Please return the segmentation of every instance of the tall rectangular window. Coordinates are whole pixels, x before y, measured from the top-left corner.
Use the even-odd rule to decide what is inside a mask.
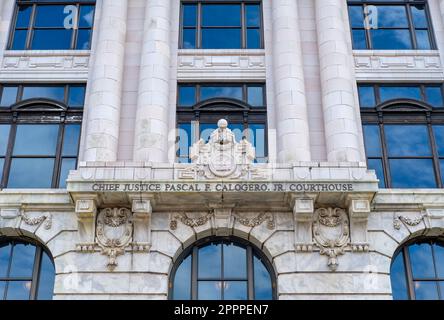
[[[348,3],[350,22],[352,31],[353,45],[354,49],[398,50],[406,50],[411,49],[426,50],[435,49],[435,45],[430,16],[428,10],[427,1],[423,0],[393,0],[389,1],[369,0],[349,0]]]
[[[13,26],[10,37],[8,49],[13,50],[88,50],[91,48],[92,31],[93,27],[95,10],[95,0],[17,0],[13,22]]]
[[[15,85],[0,85],[0,173],[1,178],[0,188],[65,188],[68,175],[70,170],[75,170],[77,166],[81,127],[85,94],[85,85],[81,84],[66,85],[62,84],[27,84]]]
[[[202,84],[179,84],[178,89],[177,114],[177,158],[179,162],[184,163],[190,162],[189,148],[200,139],[208,141],[212,132],[217,129],[217,122],[221,119],[226,119],[238,142],[245,138],[256,148],[256,162],[266,163],[268,158],[267,137],[267,111],[265,95],[265,85],[260,83],[226,83],[222,84],[204,83]]]
[[[249,0],[229,2],[225,3],[221,1],[191,1],[183,0],[181,8],[181,48],[186,49],[259,49],[263,48],[263,43],[262,10],[260,1],[253,1]]]
[[[380,188],[444,188],[444,124],[442,113],[444,109],[443,102],[443,84],[358,84],[366,152],[369,169],[375,170],[380,182]]]

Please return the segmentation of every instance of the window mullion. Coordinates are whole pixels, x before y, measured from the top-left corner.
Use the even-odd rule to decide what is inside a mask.
[[[38,290],[40,269],[41,265],[42,249],[39,245],[38,247],[37,245],[35,255],[34,266],[32,276],[31,286],[30,295],[30,299],[32,300],[36,300],[37,298],[37,294]]]
[[[28,28],[30,28],[28,30],[25,48],[27,49],[25,50],[31,50],[32,48],[32,41],[34,34],[34,26],[36,18],[35,19],[37,12],[37,4],[34,4],[33,7]]]

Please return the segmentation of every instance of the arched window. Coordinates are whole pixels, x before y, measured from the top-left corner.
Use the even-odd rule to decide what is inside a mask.
[[[275,299],[275,277],[271,267],[267,260],[260,251],[244,240],[232,237],[227,238],[213,237],[200,241],[184,252],[179,258],[172,272],[170,298],[176,300],[270,300]]]
[[[401,248],[394,258],[391,268],[391,277],[393,296],[394,300],[444,300],[444,242],[434,239],[425,239],[411,242]]]
[[[0,87],[0,188],[65,188],[69,171],[75,169],[77,165],[81,127],[85,94],[85,85],[78,84],[74,85],[55,85],[27,84],[25,85],[5,85]]]
[[[369,168],[375,170],[380,182],[380,188],[444,188],[444,117],[443,86],[439,84],[402,84],[398,85],[378,84],[374,85],[362,84],[359,88],[361,111],[367,158]]]
[[[54,283],[55,279],[55,271],[53,261],[49,254],[42,246],[31,240],[4,238],[0,237],[0,300],[51,300],[53,296]]]

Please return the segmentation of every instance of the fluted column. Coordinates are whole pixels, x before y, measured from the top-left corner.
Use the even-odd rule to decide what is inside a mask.
[[[86,138],[84,158],[85,161],[117,161],[117,156],[122,92],[127,21],[127,0],[102,0],[99,25],[94,31],[99,33],[95,46],[93,64],[89,80],[89,96],[87,100]]]
[[[363,157],[361,153],[360,134],[357,113],[359,109],[355,99],[356,85],[352,60],[352,51],[346,40],[351,34],[346,28],[347,12],[344,0],[316,0],[316,23],[318,39],[323,109],[328,161],[337,162],[362,161]]]
[[[171,4],[171,0],[147,0],[145,15],[145,23],[143,39],[143,45],[140,68],[139,91],[137,105],[136,122],[134,144],[134,160],[139,161],[167,162],[168,156],[168,124],[169,106],[170,50],[170,38]]]
[[[305,161],[311,161],[309,130],[303,66],[298,17],[298,5],[296,0],[272,0],[273,40],[273,60],[275,93],[278,151],[278,161],[282,162]]]

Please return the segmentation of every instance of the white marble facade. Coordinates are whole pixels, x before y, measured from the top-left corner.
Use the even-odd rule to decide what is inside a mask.
[[[170,273],[179,255],[195,241],[204,237],[233,235],[251,241],[269,258],[277,278],[278,299],[391,299],[390,266],[393,255],[400,245],[419,235],[444,236],[444,190],[379,190],[375,172],[367,170],[357,93],[357,81],[444,81],[444,0],[429,0],[439,51],[352,51],[346,0],[263,0],[265,50],[178,50],[180,0],[97,0],[92,51],[5,51],[15,0],[1,0],[0,5],[0,79],[1,83],[20,82],[88,83],[78,170],[70,173],[67,190],[0,190],[0,235],[34,238],[47,246],[54,259],[56,270],[54,299],[168,299]],[[175,163],[176,94],[178,81],[265,82],[267,89],[269,164],[214,162],[210,155],[200,162],[188,165]],[[125,226],[129,230],[118,246],[109,247],[96,231],[107,226],[100,221],[107,210],[119,211],[129,222]],[[341,217],[340,222],[347,230],[333,252],[312,229],[320,227],[320,216],[333,213]],[[273,225],[244,223],[265,214]],[[186,219],[196,222],[192,227],[185,225]],[[234,148],[248,148],[239,143]]]

